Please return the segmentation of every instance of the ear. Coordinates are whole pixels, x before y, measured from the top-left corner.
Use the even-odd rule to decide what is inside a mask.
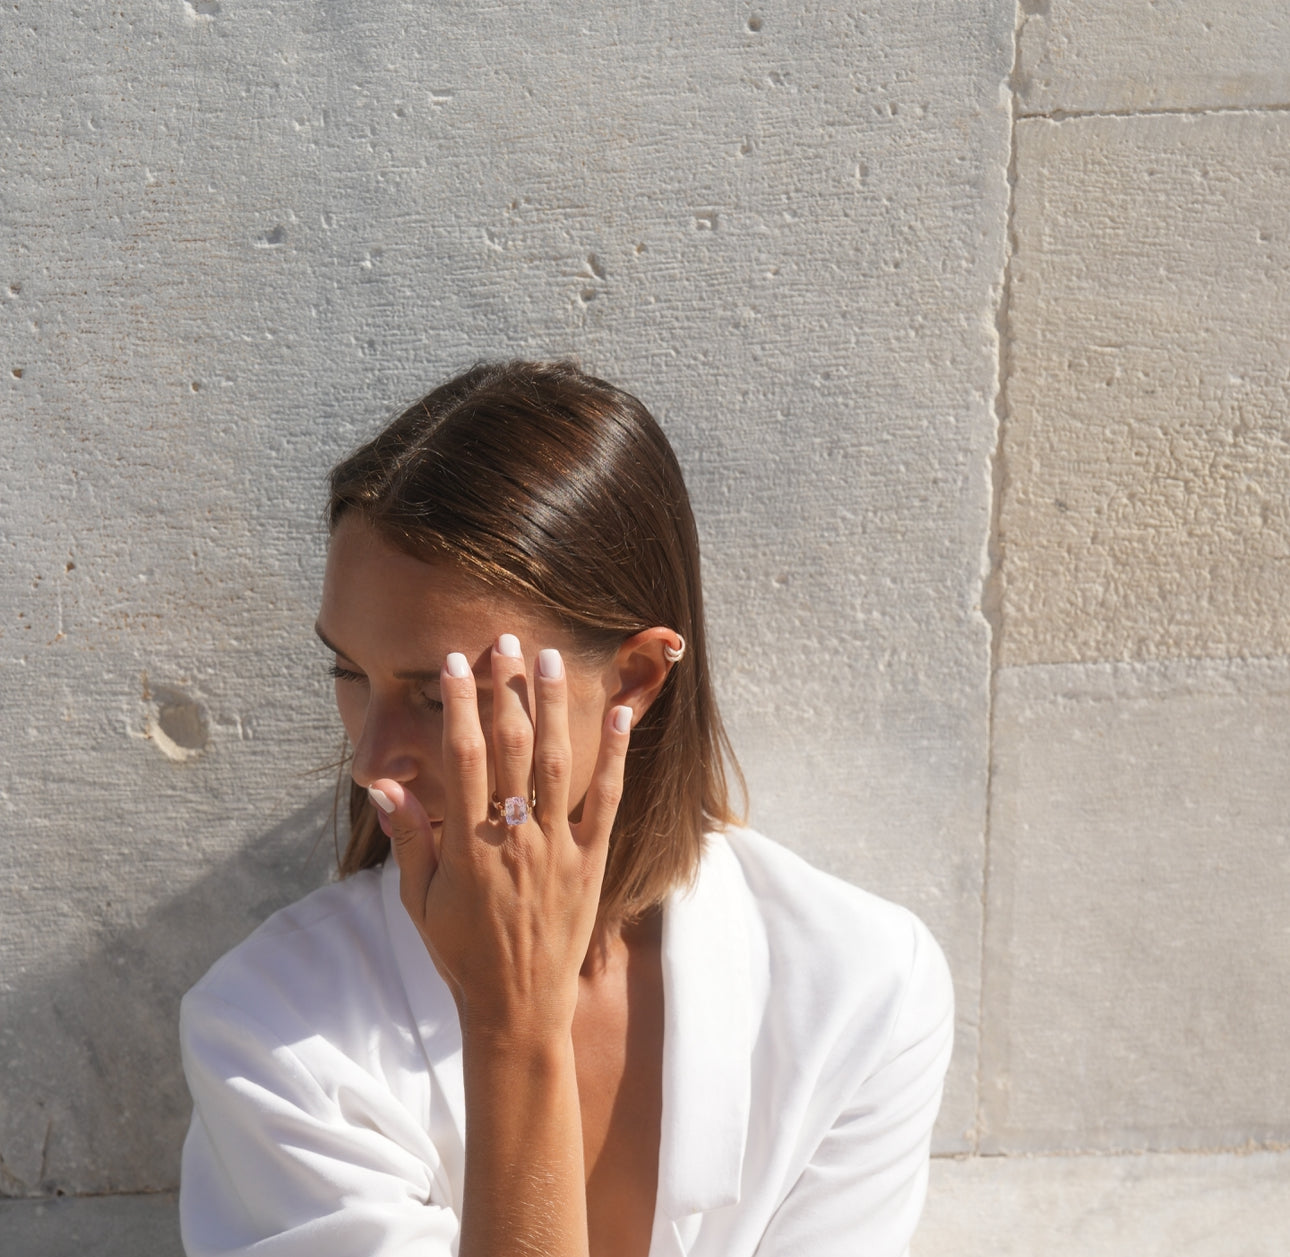
[[[633,709],[633,725],[638,722],[656,698],[684,648],[683,640],[674,629],[658,626],[641,631],[623,642],[616,654],[613,667],[616,675],[617,689],[610,700],[610,706],[627,705]]]

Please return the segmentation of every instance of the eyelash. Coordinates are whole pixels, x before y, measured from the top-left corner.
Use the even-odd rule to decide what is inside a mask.
[[[327,667],[327,674],[335,680],[347,682],[363,682],[366,678],[361,674],[353,670],[344,668],[336,664],[332,664]],[[419,695],[425,707],[431,711],[437,713],[443,711],[443,704],[438,700],[433,699],[421,691]]]

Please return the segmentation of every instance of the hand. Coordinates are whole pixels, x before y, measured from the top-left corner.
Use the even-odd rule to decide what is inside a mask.
[[[534,683],[536,721],[529,719],[526,669],[515,639],[505,634],[493,648],[491,659],[494,701],[491,748],[481,726],[474,677],[464,656],[450,654],[441,675],[445,816],[437,838],[416,797],[389,779],[372,783],[395,805],[388,819],[403,903],[458,1004],[464,1032],[535,1035],[537,1040],[568,1034],[577,998],[577,978],[595,925],[609,836],[621,794],[631,715],[628,706],[607,711],[595,766],[578,824],[569,823],[571,755],[565,670],[558,651],[542,651]],[[530,798],[530,782],[538,800],[525,823],[509,828],[490,806],[490,763],[498,797]]]

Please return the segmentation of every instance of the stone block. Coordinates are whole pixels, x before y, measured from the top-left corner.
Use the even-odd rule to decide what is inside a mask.
[[[990,1153],[1211,1150],[1283,1147],[1290,1139],[1290,1012],[1283,996],[1290,982],[1290,701],[1288,661],[1194,661],[1149,665],[1065,665],[1001,670],[997,685],[984,1004],[981,1149]]]
[[[912,1246],[913,1257],[1180,1257],[1284,1257],[1290,1226],[1290,1154],[1265,1152],[1242,1154],[1050,1157],[996,1157],[934,1160],[926,1210]]]
[[[1017,90],[1022,112],[1048,114],[1063,111],[1140,111],[1158,109],[1217,109],[1290,104],[1290,11],[1282,0],[1250,0],[1241,4],[1216,4],[1208,0],[1020,0]]]
[[[1003,430],[1000,538],[1004,567],[1001,661],[1006,664],[1290,654],[1290,374],[1284,349],[1290,334],[1290,236],[1284,206],[1290,202],[1290,113],[1023,120],[1017,127],[1015,237],[1008,329],[1007,421]]]
[[[958,1147],[972,1118],[989,636],[978,606],[988,520],[996,356],[993,304],[1003,250],[1013,5],[991,0],[757,10],[685,0],[650,7],[571,3],[300,6],[127,2],[107,8],[20,4],[8,19],[0,210],[16,244],[0,274],[0,341],[10,463],[1,483],[4,823],[0,972],[7,1012],[0,1142],[9,1194],[146,1190],[173,1186],[185,1107],[173,1039],[176,994],[260,914],[322,872],[296,872],[324,825],[326,781],[309,775],[339,744],[310,624],[324,547],[318,520],[325,469],[400,404],[478,357],[568,354],[639,393],[658,412],[686,467],[704,541],[719,690],[752,781],[755,823],[829,868],[920,910],[952,955],[964,1017],[946,1121]]]

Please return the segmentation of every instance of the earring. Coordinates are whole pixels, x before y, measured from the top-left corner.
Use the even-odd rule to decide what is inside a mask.
[[[686,648],[686,644],[684,638],[678,634],[677,636],[678,646],[674,648],[666,645],[663,648],[663,653],[666,660],[670,663],[674,664],[679,662],[683,658]]]

